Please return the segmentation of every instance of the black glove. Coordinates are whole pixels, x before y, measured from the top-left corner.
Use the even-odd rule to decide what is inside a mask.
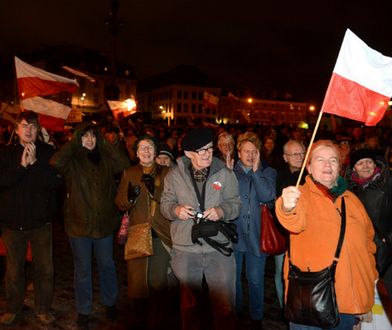
[[[154,182],[154,178],[149,174],[143,174],[141,180],[143,182],[150,193],[152,195],[154,194],[155,186]]]
[[[127,195],[129,203],[134,204],[136,200],[140,193],[141,189],[142,188],[138,185],[132,186],[131,182],[130,184],[129,182],[128,191],[128,195]]]

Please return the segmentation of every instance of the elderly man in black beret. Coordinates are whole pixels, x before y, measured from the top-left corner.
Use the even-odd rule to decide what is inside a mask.
[[[187,133],[182,142],[182,148],[186,154],[177,160],[178,166],[172,168],[165,179],[164,190],[161,200],[161,213],[171,221],[171,236],[173,245],[172,258],[172,268],[180,283],[181,291],[181,305],[182,329],[201,329],[203,317],[197,314],[198,298],[202,290],[203,275],[208,286],[210,299],[214,316],[214,329],[234,329],[235,267],[235,261],[232,253],[230,240],[234,238],[222,229],[229,221],[238,217],[241,203],[238,191],[238,182],[233,172],[225,166],[223,162],[213,156],[213,147],[214,133],[208,128],[197,128]]]

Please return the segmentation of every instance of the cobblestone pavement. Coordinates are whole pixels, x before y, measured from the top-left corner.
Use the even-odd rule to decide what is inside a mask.
[[[52,311],[57,320],[52,324],[47,326],[41,324],[35,317],[33,312],[34,300],[33,290],[27,290],[26,298],[24,304],[23,310],[11,326],[0,326],[0,329],[13,329],[17,330],[24,329],[34,330],[49,329],[65,329],[69,330],[78,329],[75,321],[77,316],[74,305],[73,276],[73,268],[72,257],[67,237],[60,223],[54,223],[54,245],[55,281],[55,290]],[[128,302],[126,290],[126,265],[122,259],[122,248],[116,245],[115,254],[118,267],[120,282],[120,295],[117,306],[119,311],[118,316],[115,322],[108,321],[105,317],[105,311],[103,307],[99,302],[99,294],[97,284],[97,279],[94,280],[95,285],[94,290],[94,304],[90,329],[109,330],[115,330],[130,329],[128,323]],[[283,330],[288,329],[287,325],[282,321],[281,314],[274,287],[274,262],[272,257],[267,260],[266,268],[265,289],[265,315],[263,323],[266,330]],[[3,313],[5,304],[4,283],[4,279],[0,285],[0,312]],[[239,321],[238,329],[250,329],[247,312],[244,318]],[[179,316],[177,312],[173,317],[173,325],[172,329],[179,330]],[[27,277],[31,279],[29,268],[27,265]]]

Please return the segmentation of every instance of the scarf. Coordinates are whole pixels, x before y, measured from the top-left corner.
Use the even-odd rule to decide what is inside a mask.
[[[317,181],[312,177],[312,179],[315,184],[322,193],[333,202],[335,202],[338,197],[347,189],[347,185],[346,181],[343,177],[339,176],[334,187],[330,189]]]
[[[198,170],[192,167],[193,175],[196,182],[202,182],[206,181],[209,171],[209,167]]]
[[[367,185],[373,181],[375,181],[381,174],[381,168],[377,166],[374,171],[372,175],[368,178],[361,178],[359,177],[357,172],[353,171],[352,172],[351,176],[351,180],[355,183],[361,186],[363,186],[363,188],[366,188]]]

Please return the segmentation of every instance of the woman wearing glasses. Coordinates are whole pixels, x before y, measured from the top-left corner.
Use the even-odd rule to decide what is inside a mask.
[[[125,170],[120,183],[115,201],[118,208],[122,211],[129,211],[129,226],[142,223],[151,222],[152,228],[153,256],[127,260],[128,274],[128,295],[131,299],[131,326],[144,326],[154,329],[164,325],[165,319],[165,307],[169,303],[165,300],[168,296],[168,273],[170,257],[168,252],[171,247],[169,227],[169,221],[163,218],[159,209],[159,201],[163,186],[163,178],[169,167],[163,167],[155,163],[156,149],[155,139],[147,134],[137,140],[134,147],[139,163]],[[125,247],[126,251],[132,242],[128,241]],[[141,324],[148,321],[148,324]]]

